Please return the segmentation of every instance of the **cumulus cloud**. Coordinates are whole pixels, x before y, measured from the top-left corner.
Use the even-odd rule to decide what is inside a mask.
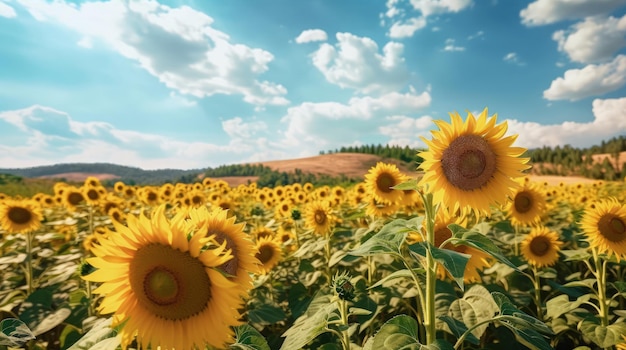
[[[261,80],[260,76],[268,70],[268,65],[275,57],[268,51],[232,42],[228,35],[212,27],[213,19],[207,15],[186,6],[174,8],[148,0],[125,2],[118,1],[86,2],[78,5],[61,0],[52,2],[41,0],[17,0],[38,21],[55,23],[73,29],[81,38],[77,43],[87,49],[101,43],[119,54],[134,61],[168,87],[182,94],[187,94],[200,98],[217,94],[242,95],[245,102],[257,105],[285,105],[290,102],[284,97],[287,93],[286,88],[278,83]]]
[[[624,0],[536,0],[528,5],[527,7],[521,10],[520,15],[522,19],[522,23],[528,26],[533,26],[546,25],[568,19],[574,19],[581,18],[603,14],[606,14],[616,9],[625,5]]]
[[[588,147],[595,144],[600,140],[606,139],[623,134],[626,130],[626,118],[624,118],[626,111],[626,98],[619,98],[617,99],[597,99],[593,100],[592,105],[593,121],[587,123],[573,122],[567,122],[560,124],[545,125],[533,122],[522,122],[515,119],[509,120],[509,132],[519,134],[516,144],[522,147],[531,148],[535,148],[545,146],[556,147],[554,146],[567,144],[577,147]]]
[[[451,38],[447,38],[445,42],[445,46],[443,50],[446,51],[451,52],[455,52],[464,51],[465,49],[465,47],[457,46],[455,44],[455,40]]]
[[[612,59],[615,53],[626,46],[626,15],[620,18],[598,16],[585,18],[585,20],[575,24],[567,31],[563,30],[559,30],[553,34],[553,38],[558,44],[558,50],[567,54],[572,61],[582,63],[603,62]]]
[[[326,41],[327,40],[327,36],[326,32],[320,29],[308,29],[310,30],[305,30],[300,33],[300,34],[295,40],[297,44],[312,42],[322,41]]]
[[[519,65],[521,66],[526,64],[523,62],[522,62],[518,55],[514,52],[509,52],[511,53],[507,53],[503,58],[504,61],[508,63]]]
[[[351,88],[363,93],[386,92],[401,89],[406,84],[408,73],[403,55],[404,45],[396,42],[389,42],[384,46],[381,54],[377,45],[372,39],[365,37],[359,37],[350,33],[337,33],[336,37],[338,42],[335,46],[325,43],[311,55],[314,66],[324,75],[327,81],[343,88]]]
[[[379,97],[353,97],[346,104],[337,102],[324,102],[318,103],[306,102],[288,109],[287,114],[280,120],[287,125],[284,135],[285,148],[302,150],[301,155],[310,155],[315,154],[321,149],[327,149],[366,140],[373,136],[379,135],[380,128],[390,123],[384,118],[400,115],[412,115],[429,106],[432,98],[428,92],[418,94],[411,88],[411,92],[405,93],[391,92]],[[394,118],[393,123],[397,123],[401,121]]]
[[[610,62],[602,64],[590,64],[581,69],[572,69],[565,71],[564,76],[554,79],[549,88],[543,92],[543,97],[549,100],[563,100],[565,99],[573,101],[587,97],[601,95],[618,89],[626,84],[626,56],[622,55],[618,55]]]
[[[426,21],[425,17],[415,17],[409,19],[405,21],[398,21],[392,24],[391,28],[389,30],[389,36],[392,38],[400,38],[411,37],[416,31],[425,27],[426,25]]]
[[[414,148],[420,148],[424,147],[424,144],[419,137],[427,137],[431,128],[433,127],[433,118],[427,115],[415,118],[402,115],[393,115],[385,118],[386,122],[386,125],[380,126],[379,131],[381,134],[389,137],[388,144],[402,147],[407,146]]]
[[[267,130],[264,123],[255,121],[246,122],[239,117],[222,121],[222,127],[231,139],[224,146],[203,142],[179,141],[162,135],[119,129],[110,123],[98,122],[78,122],[66,113],[49,107],[35,105],[24,109],[0,112],[0,163],[5,167],[24,167],[73,162],[109,162],[122,165],[137,166],[145,169],[168,168],[192,169],[233,163],[233,158],[243,162],[258,159],[260,155],[287,155],[267,142],[266,138],[258,137]]]
[[[0,17],[13,18],[17,16],[17,14],[14,9],[14,8],[7,4],[3,2],[0,2]]]
[[[399,19],[405,15],[405,11],[399,7],[401,0],[387,0],[386,5],[387,10],[384,15],[389,18],[398,18],[392,22],[388,35],[392,38],[402,38],[411,37],[418,30],[424,28],[427,24],[427,17],[438,14],[459,12],[472,5],[472,0],[409,0],[412,11],[418,14],[406,19]]]

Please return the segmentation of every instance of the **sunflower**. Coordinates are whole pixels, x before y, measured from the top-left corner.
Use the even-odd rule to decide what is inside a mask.
[[[100,181],[97,177],[93,176],[88,176],[84,181],[84,186],[87,187],[100,187],[102,186]]]
[[[71,211],[75,211],[79,205],[85,203],[85,198],[81,190],[75,187],[71,186],[64,189],[63,192],[63,202],[67,209]]]
[[[387,164],[379,161],[374,167],[370,168],[368,172],[365,176],[365,185],[369,192],[379,203],[388,204],[395,203],[401,200],[403,195],[402,191],[392,189],[392,187],[404,182],[406,178],[394,164]]]
[[[616,345],[616,349],[619,350],[626,350],[626,335],[622,335],[623,341],[617,344]],[[626,182],[626,177],[625,180]]]
[[[215,209],[211,211],[206,207],[200,207],[200,209],[189,211],[190,224],[197,229],[197,234],[203,234],[207,237],[213,237],[218,244],[225,244],[225,248],[231,251],[233,258],[227,261],[222,265],[217,267],[228,275],[230,280],[244,287],[243,292],[247,292],[252,286],[252,279],[249,273],[259,273],[259,262],[255,259],[256,248],[254,244],[243,231],[245,223],[235,223],[236,218],[232,216],[228,216],[227,211],[220,208]]]
[[[41,225],[42,216],[40,204],[32,200],[14,200],[6,199],[2,202],[0,202],[0,225],[6,232],[13,233],[20,233],[37,230]]]
[[[419,166],[425,173],[419,183],[420,186],[426,186],[425,190],[433,194],[435,203],[441,203],[454,212],[459,208],[470,208],[477,213],[489,213],[491,203],[505,204],[507,197],[512,197],[516,189],[521,186],[511,178],[523,177],[522,171],[529,168],[528,158],[520,158],[526,149],[511,146],[518,135],[503,137],[507,130],[507,122],[496,125],[496,114],[487,121],[487,108],[476,118],[469,112],[465,124],[458,113],[451,113],[451,124],[441,121],[434,121],[440,130],[432,131],[433,137],[431,141],[422,138],[429,150],[417,154],[424,160]]]
[[[601,253],[607,253],[609,256],[614,254],[619,258],[626,258],[626,205],[622,205],[614,198],[597,201],[593,209],[587,209],[581,220],[581,226],[589,241],[591,247],[597,249]]]
[[[309,204],[306,209],[304,217],[305,219],[305,226],[310,229],[311,229],[317,234],[321,235],[325,235],[329,233],[332,229],[334,225],[334,219],[331,213],[330,207],[326,201],[314,201]]]
[[[93,205],[99,205],[102,200],[103,196],[106,195],[106,190],[101,186],[93,186],[85,186],[81,187],[82,194],[88,204]]]
[[[119,181],[114,184],[114,191],[118,193],[123,193],[126,186],[123,182]]]
[[[256,257],[261,264],[261,274],[268,274],[280,261],[282,252],[279,243],[272,238],[266,237],[267,238],[262,238],[257,241],[256,246],[257,252]]]
[[[221,348],[233,341],[233,331],[231,327],[240,323],[237,309],[243,307],[240,291],[242,286],[229,280],[218,268],[232,258],[224,244],[220,245],[211,237],[207,237],[203,234],[193,234],[193,227],[186,219],[187,213],[177,214],[171,221],[166,218],[164,205],[156,208],[149,220],[142,213],[140,217],[129,215],[127,227],[114,222],[116,233],[92,248],[95,257],[87,259],[88,263],[95,267],[96,271],[84,277],[88,281],[103,282],[93,293],[104,295],[98,310],[103,314],[114,313],[112,327],[121,327],[120,334],[123,350],[136,338],[141,348],[183,349],[204,348],[206,343],[214,347]]]
[[[139,193],[141,199],[144,204],[151,206],[155,206],[159,204],[159,196],[158,191],[156,188],[149,186],[141,188],[141,189]]]
[[[513,225],[519,226],[534,225],[540,222],[541,216],[545,211],[546,207],[546,201],[544,197],[535,187],[536,186],[524,181],[524,185],[516,191],[513,197],[512,195],[513,200],[508,204],[506,209]]]
[[[533,229],[521,243],[521,252],[523,257],[527,260],[529,264],[533,265],[539,268],[555,264],[558,260],[558,253],[563,243],[559,239],[557,233],[541,226]]]
[[[393,214],[397,212],[399,208],[399,205],[395,203],[384,203],[378,202],[374,196],[369,193],[363,200],[367,203],[366,210],[366,214],[375,217],[385,217]]]

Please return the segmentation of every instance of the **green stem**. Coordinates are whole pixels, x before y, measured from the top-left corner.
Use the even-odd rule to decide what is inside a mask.
[[[535,300],[537,311],[537,318],[541,321],[543,321],[543,314],[541,294],[541,288],[540,279],[536,266],[532,265],[533,279],[533,284],[535,295]]]
[[[332,280],[331,272],[330,267],[331,252],[330,239],[330,234],[328,233],[327,232],[326,237],[325,251],[326,263],[325,270],[328,283],[330,284]]]
[[[430,345],[434,343],[436,339],[435,306],[436,276],[437,264],[432,255],[430,249],[426,249],[426,280],[425,303],[423,306],[425,309],[425,314],[424,325],[426,329],[426,345]],[[427,238],[427,242],[429,246],[433,246],[435,241],[435,233],[434,231],[436,210],[433,204],[433,197],[430,193],[425,195],[426,228]]]
[[[515,256],[519,256],[518,238],[519,232],[519,227],[518,225],[514,225],[514,254]]]
[[[368,286],[371,286],[372,282],[372,278],[373,272],[374,267],[372,263],[372,257],[373,256],[369,255],[367,257],[367,276]]]
[[[609,313],[606,292],[606,262],[603,263],[600,258],[597,249],[593,247],[592,251],[595,267],[597,280],[598,292],[598,301],[600,309],[600,315],[601,323],[603,327],[608,327],[609,323],[608,314]]]
[[[338,302],[339,306],[339,310],[341,318],[341,324],[345,326],[345,328],[342,332],[342,344],[344,350],[350,350],[350,337],[348,331],[348,308],[347,301],[339,298]]]
[[[26,250],[27,258],[26,262],[27,268],[27,284],[28,292],[27,296],[30,296],[32,294],[34,287],[33,285],[34,281],[33,275],[32,258],[32,232],[28,231],[26,234]]]

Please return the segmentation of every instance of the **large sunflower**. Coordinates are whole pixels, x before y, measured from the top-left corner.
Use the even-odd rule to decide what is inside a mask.
[[[331,209],[329,205],[326,201],[314,201],[309,204],[306,209],[305,216],[305,223],[306,227],[313,230],[316,234],[325,235],[329,233],[332,229],[334,225],[334,219],[331,213]]]
[[[84,277],[88,281],[104,283],[93,292],[104,295],[100,308],[102,314],[114,313],[113,327],[121,326],[120,335],[125,350],[135,337],[142,348],[183,349],[204,348],[206,343],[221,348],[234,339],[231,327],[240,323],[237,309],[242,307],[241,286],[229,280],[218,268],[232,258],[225,244],[219,245],[212,237],[206,238],[205,234],[194,234],[194,228],[185,220],[187,213],[177,214],[170,222],[165,215],[165,206],[160,206],[153,212],[151,220],[142,215],[138,218],[132,215],[127,218],[127,227],[114,222],[116,232],[91,249],[95,257],[86,260],[98,270]]]
[[[507,206],[507,211],[513,225],[520,226],[534,225],[540,222],[541,216],[545,211],[546,207],[546,201],[543,195],[530,183],[524,183],[523,187],[519,188],[512,197],[513,199]]]
[[[42,217],[40,204],[32,200],[14,200],[6,199],[0,203],[0,226],[6,231],[10,233],[19,233],[36,230],[41,226]]]
[[[596,248],[601,253],[607,253],[609,256],[614,254],[619,258],[626,258],[626,205],[620,204],[616,199],[612,198],[595,202],[594,208],[588,208],[581,220],[581,226],[584,232],[587,236],[591,247]]]
[[[255,258],[256,250],[255,244],[248,239],[248,235],[244,233],[244,223],[235,223],[236,217],[233,216],[229,217],[227,211],[220,208],[217,208],[211,211],[206,207],[200,207],[200,209],[189,211],[190,222],[197,230],[197,234],[203,234],[207,237],[213,236],[215,241],[221,244],[225,244],[226,249],[230,250],[233,258],[218,267],[228,275],[229,279],[243,286],[242,292],[247,292],[252,286],[252,279],[249,273],[259,273],[259,261]]]
[[[261,238],[262,239],[257,240],[256,247],[257,250],[256,257],[261,263],[261,273],[266,274],[270,272],[280,261],[282,253],[282,250],[279,243],[275,240],[269,237]]]
[[[487,120],[487,108],[476,119],[470,112],[464,123],[458,113],[451,113],[451,124],[440,120],[435,122],[440,130],[432,131],[433,139],[429,140],[422,138],[428,147],[427,151],[418,153],[424,159],[420,166],[425,173],[419,183],[427,191],[433,193],[435,203],[442,203],[454,212],[459,208],[470,208],[477,213],[490,213],[490,204],[504,204],[508,197],[512,197],[516,190],[520,185],[512,179],[523,176],[522,171],[528,168],[528,158],[518,158],[525,152],[525,148],[511,147],[517,135],[503,137],[507,130],[507,122],[496,125],[496,114]]]
[[[406,176],[400,172],[396,165],[392,164],[387,164],[382,162],[378,162],[375,167],[372,167],[365,176],[365,185],[371,195],[375,198],[377,202],[385,204],[390,204],[398,202],[402,199],[403,195],[402,191],[391,188],[405,181]]]
[[[531,231],[521,243],[521,251],[522,255],[528,262],[530,264],[540,268],[546,266],[550,266],[554,264],[558,261],[558,253],[563,243],[559,239],[557,233],[544,227],[536,227]]]

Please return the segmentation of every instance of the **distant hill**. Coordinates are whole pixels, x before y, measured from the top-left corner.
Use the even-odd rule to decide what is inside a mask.
[[[176,181],[185,176],[196,176],[206,171],[206,169],[188,170],[171,169],[145,170],[139,168],[119,165],[108,163],[67,163],[65,164],[59,164],[26,168],[0,168],[0,174],[9,174],[29,178],[44,178],[71,181],[82,181],[88,176],[94,176],[102,180],[110,180],[121,181],[132,184],[144,185],[159,184]]]

